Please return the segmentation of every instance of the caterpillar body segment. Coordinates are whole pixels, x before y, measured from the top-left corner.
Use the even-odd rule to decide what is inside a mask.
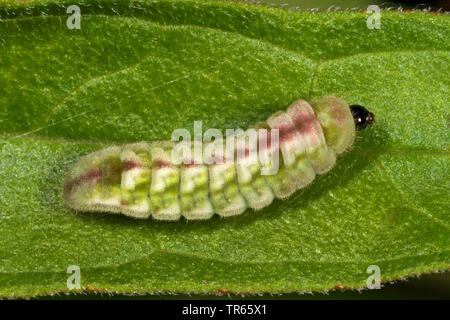
[[[203,149],[215,150],[212,155],[224,161],[212,162],[191,152],[189,158],[174,162],[172,155],[175,142],[143,142],[108,148],[87,155],[72,167],[64,182],[63,197],[69,207],[78,211],[119,213],[136,218],[153,218],[159,220],[177,220],[182,216],[189,220],[206,220],[216,214],[225,217],[242,214],[247,208],[259,210],[267,206],[276,198],[284,199],[312,182],[317,174],[324,174],[334,166],[336,157],[352,145],[356,131],[373,123],[373,115],[362,107],[349,107],[345,101],[334,97],[325,97],[311,103],[301,100],[295,102],[284,112],[277,112],[264,122],[236,136],[232,158],[240,152],[245,156],[239,161],[227,161],[229,155],[218,147],[218,141],[203,144]],[[252,133],[256,133],[256,143],[250,143]],[[195,147],[190,142],[188,148],[194,151]],[[261,136],[268,136],[269,140],[262,140]]]
[[[244,158],[244,160],[236,164],[236,169],[240,192],[246,200],[248,207],[257,210],[267,206],[273,201],[274,197],[273,189],[269,186],[265,176],[261,174],[261,164],[256,153],[252,153],[250,152],[248,157]]]
[[[214,215],[214,208],[209,195],[209,178],[208,167],[205,165],[194,165],[190,166],[182,165],[180,171],[181,184],[180,185],[180,197],[181,211],[184,217],[191,220],[201,220],[208,219]]]
[[[349,107],[345,101],[334,97],[329,96],[312,102],[311,104],[315,111],[318,122],[322,128],[328,146],[338,155],[342,153],[353,144],[355,137],[355,130],[359,130],[361,128],[355,126],[355,119],[351,111],[353,106]],[[369,113],[367,122],[373,123],[373,113],[372,116],[372,120],[370,120],[370,111]]]
[[[283,199],[289,197],[292,193],[308,184],[314,179],[315,175],[312,165],[307,159],[306,149],[304,137],[296,128],[293,120],[289,114],[284,112],[279,112],[272,116],[267,121],[271,128],[279,130],[280,149],[283,160],[283,164],[279,170],[279,174],[269,177],[269,184],[273,186],[276,197]]]
[[[334,165],[336,160],[336,155],[333,149],[328,146],[321,126],[318,121],[314,121],[315,117],[314,111],[308,103],[302,100],[300,100],[290,106],[287,111],[293,122],[297,131],[302,138],[306,156],[310,163],[316,173],[321,174],[325,173],[331,169]],[[314,171],[312,174],[314,179]]]
[[[181,183],[180,174],[180,167],[171,163],[171,152],[173,145],[169,142],[162,142],[157,144],[156,143],[150,144],[150,148],[152,161],[151,180],[149,195],[151,212],[153,217],[158,220],[178,220],[181,216],[181,207],[179,199],[179,191]]]
[[[150,202],[147,197],[151,184],[152,165],[151,160],[151,151],[146,143],[137,143],[139,144],[128,145],[124,146],[120,154],[121,162],[122,160],[121,193],[121,212],[126,215],[142,218],[148,218],[150,215]]]

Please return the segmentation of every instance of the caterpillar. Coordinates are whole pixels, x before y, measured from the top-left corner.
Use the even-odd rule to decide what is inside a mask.
[[[270,176],[262,174],[260,168],[270,166],[273,162],[251,161],[248,149],[244,156],[244,161],[207,164],[190,161],[176,164],[171,157],[175,142],[167,141],[142,142],[106,148],[83,157],[71,168],[64,181],[63,190],[63,198],[68,207],[78,211],[119,213],[136,218],[147,218],[151,216],[157,220],[177,220],[182,216],[189,220],[202,220],[211,218],[215,214],[226,217],[242,214],[248,208],[259,210],[269,205],[276,198],[283,199],[288,197],[297,190],[306,187],[315,179],[316,174],[325,174],[335,165],[336,157],[353,145],[356,131],[366,128],[374,122],[374,114],[358,104],[349,106],[343,99],[327,96],[312,102],[299,100],[290,105],[285,112],[278,112],[269,117],[266,122],[259,123],[251,128],[257,132],[278,130],[279,143],[268,143],[265,147],[258,141],[256,148],[262,154],[272,154],[276,151],[281,153],[278,171]]]

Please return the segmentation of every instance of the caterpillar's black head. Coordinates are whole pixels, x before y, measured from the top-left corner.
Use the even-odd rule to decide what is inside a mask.
[[[350,108],[352,114],[354,119],[355,125],[356,130],[362,130],[369,126],[373,124],[375,120],[375,115],[367,110],[365,107],[358,105],[351,105]]]

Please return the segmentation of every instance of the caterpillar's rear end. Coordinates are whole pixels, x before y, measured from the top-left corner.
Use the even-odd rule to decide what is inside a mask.
[[[144,142],[100,150],[81,159],[69,172],[64,185],[64,198],[69,207],[79,211],[122,213],[135,218],[147,218],[151,216],[159,220],[177,220],[182,216],[190,220],[198,220],[209,219],[216,213],[224,217],[241,214],[248,208],[258,210],[269,205],[276,198],[283,199],[312,182],[317,174],[327,173],[334,165],[337,157],[353,144],[355,132],[359,125],[356,119],[363,112],[350,108],[346,101],[333,97],[325,97],[311,103],[301,100],[294,103],[284,112],[279,112],[269,117],[266,123],[260,123],[252,129],[257,131],[278,129],[280,144],[270,143],[264,146],[258,142],[256,151],[270,154],[281,151],[279,168],[274,175],[263,175],[261,169],[268,169],[271,164],[263,163],[257,159],[251,159],[251,152],[244,161],[208,164],[204,162],[184,161],[180,164],[175,164],[172,160],[172,150],[175,144],[171,142]]]

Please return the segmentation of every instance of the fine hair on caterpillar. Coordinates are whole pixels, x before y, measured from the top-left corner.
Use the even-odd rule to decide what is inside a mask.
[[[157,220],[177,220],[182,216],[189,220],[203,220],[211,218],[215,214],[226,217],[242,214],[248,208],[259,210],[267,206],[276,198],[285,199],[296,191],[312,183],[316,175],[328,172],[334,165],[337,157],[351,147],[355,138],[355,132],[371,125],[374,121],[374,115],[359,104],[350,106],[343,100],[330,95],[314,101],[297,100],[285,110],[277,112],[265,121],[258,123],[245,131],[241,129],[228,131],[224,139],[219,129],[208,129],[202,137],[201,121],[194,121],[194,141],[187,129],[176,129],[172,135],[172,141],[141,142],[107,148],[83,157],[71,168],[64,181],[63,196],[68,207],[79,211],[120,213],[135,218],[153,218]]]

